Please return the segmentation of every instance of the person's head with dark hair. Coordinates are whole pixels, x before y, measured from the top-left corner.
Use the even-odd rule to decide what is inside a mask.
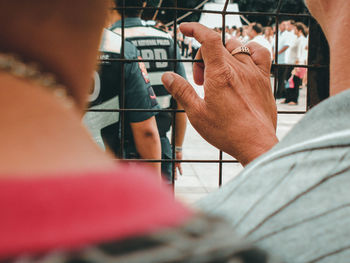
[[[120,13],[118,14],[122,14],[123,11],[124,10],[119,8],[128,7],[139,7],[139,9],[135,8],[126,8],[125,11],[125,16],[128,17],[141,17],[142,13],[142,8],[146,6],[147,2],[147,0],[114,0],[117,10]]]
[[[295,28],[295,23],[297,23],[293,20],[287,20],[286,22],[286,26],[288,31],[293,32],[293,31]]]
[[[257,23],[254,23],[252,27],[252,28],[257,34],[261,34],[263,32],[263,28],[261,24]]]
[[[262,34],[263,32],[263,28],[261,24],[257,23],[251,23],[248,28],[248,35],[250,39],[252,39],[258,35]]]
[[[298,22],[294,24],[295,28],[295,32],[297,36],[299,36],[303,35],[305,37],[307,36],[306,27],[302,22]]]
[[[284,20],[280,22],[279,27],[279,32],[282,33],[286,30],[287,30],[288,26],[288,22],[285,20]]]
[[[268,37],[273,37],[273,28],[271,27],[265,27],[264,29],[264,33],[265,37],[270,38]]]
[[[239,28],[238,28],[234,31],[236,32],[235,36],[236,38],[241,37],[243,32],[243,28],[241,27]]]

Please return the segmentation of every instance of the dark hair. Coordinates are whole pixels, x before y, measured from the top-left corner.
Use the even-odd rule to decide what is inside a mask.
[[[253,23],[252,28],[257,34],[261,34],[263,32],[263,28],[261,24],[257,23]]]
[[[146,0],[114,0],[116,7],[117,10],[121,15],[123,11],[122,9],[118,9],[124,7],[124,3],[125,3],[125,7],[140,7],[140,9],[130,8],[132,9],[126,8],[125,11],[125,16],[128,17],[138,17],[140,16],[142,12],[142,8],[144,3],[148,1]]]
[[[305,38],[307,35],[307,30],[306,26],[302,23],[300,22],[298,22],[294,24],[297,30],[300,31],[301,31]]]

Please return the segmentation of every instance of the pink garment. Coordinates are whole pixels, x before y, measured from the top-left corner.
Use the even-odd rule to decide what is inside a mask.
[[[301,79],[303,79],[305,75],[306,73],[307,75],[307,68],[298,68],[296,69],[296,73],[295,75]]]
[[[0,259],[27,254],[46,252],[59,248],[70,249],[78,248],[90,244],[113,240],[120,240],[125,238],[149,233],[184,223],[192,214],[187,208],[175,201],[172,192],[157,181],[153,173],[142,167],[127,167],[119,164],[114,170],[92,172],[88,174],[66,174],[31,177],[3,177],[0,181],[0,209],[1,213],[0,226]]]

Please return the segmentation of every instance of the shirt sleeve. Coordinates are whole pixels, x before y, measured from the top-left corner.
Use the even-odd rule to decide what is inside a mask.
[[[140,61],[140,62],[125,63],[125,108],[128,109],[147,109],[145,110],[159,109],[155,94],[149,80],[147,71],[144,63]],[[139,112],[127,112],[126,116],[130,122],[141,122],[146,120],[157,114],[157,112]],[[131,59],[141,59],[141,57],[137,57],[137,53],[136,48],[134,49],[132,48],[129,56],[125,57]]]

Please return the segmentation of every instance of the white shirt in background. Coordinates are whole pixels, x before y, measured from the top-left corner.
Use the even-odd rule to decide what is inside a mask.
[[[288,41],[288,36],[287,31],[282,32],[284,33],[279,33],[278,40],[278,52],[279,52],[284,48],[288,46],[288,48],[287,50],[282,53],[280,54],[278,54],[278,63],[281,64],[285,64],[287,59],[286,60],[287,51],[289,49],[290,45],[290,43]]]
[[[295,62],[297,59],[297,51],[295,51],[295,48],[297,37],[292,31],[287,31],[283,32],[285,33],[286,40],[289,45],[289,48],[286,50],[285,61],[286,64],[295,64]]]
[[[301,43],[299,47],[298,54],[299,59],[300,63],[298,64],[307,64],[308,56],[308,38],[303,36],[300,37],[300,41]]]

